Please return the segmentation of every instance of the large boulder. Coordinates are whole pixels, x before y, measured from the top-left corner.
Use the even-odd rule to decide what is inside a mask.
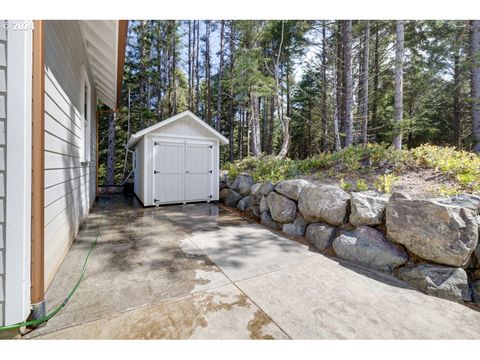
[[[304,219],[301,214],[298,214],[294,222],[292,223],[283,224],[282,231],[285,233],[289,235],[296,236],[303,236],[305,233],[306,224]]]
[[[468,283],[467,275],[465,271],[461,268],[438,265],[426,264],[420,264],[412,268],[403,268],[399,273],[399,277],[406,282],[430,295],[436,296],[442,298],[459,302],[464,301],[471,301],[471,294]]]
[[[370,192],[357,192],[359,193],[352,192],[350,196],[351,211],[349,219],[351,224],[355,226],[366,225],[377,225],[383,223],[385,215],[385,210],[388,200],[388,196],[368,191]]]
[[[338,257],[355,262],[370,268],[382,271],[389,272],[402,265],[408,260],[408,256],[404,250],[388,241],[382,233],[373,228],[366,226],[360,226],[353,231],[345,233],[334,239],[332,245]]]
[[[348,217],[350,198],[348,194],[339,187],[328,185],[321,185],[313,187],[305,187],[302,191],[299,198],[299,209],[307,222],[324,222],[338,226],[344,223]]]
[[[242,195],[243,196],[249,195],[253,184],[253,179],[250,175],[246,175],[242,174],[237,176],[232,184],[231,189],[236,191]]]
[[[262,195],[267,196],[270,192],[274,190],[275,187],[271,181],[267,181],[263,183],[259,190],[259,191]]]
[[[260,212],[262,213],[269,210],[268,204],[267,197],[262,195],[259,206],[260,206]]]
[[[225,199],[225,204],[230,207],[232,208],[236,208],[238,201],[243,197],[239,193],[234,190],[230,189],[228,189],[227,192]]]
[[[251,188],[251,192],[249,192],[253,195],[256,195],[260,193],[260,190],[263,184],[261,183],[256,183],[254,184],[253,184]]]
[[[261,216],[260,210],[258,205],[254,205],[246,209],[245,212],[246,215],[249,216],[256,218],[260,218]]]
[[[334,237],[335,233],[335,227],[327,224],[319,223],[309,224],[306,230],[306,235],[305,235],[307,242],[313,245],[316,249],[321,250],[326,250],[332,246],[332,241]]]
[[[225,200],[228,194],[229,190],[228,188],[225,188],[221,190],[219,194],[219,201],[221,202],[225,202]]]
[[[239,200],[236,207],[238,211],[244,211],[248,208],[254,205],[254,196],[250,195]]]
[[[279,230],[283,229],[282,228],[282,224],[278,223],[279,222],[274,221],[269,211],[266,211],[261,214],[261,224],[268,227]]]
[[[403,245],[413,253],[425,259],[442,264],[458,267],[464,266],[477,245],[478,239],[478,226],[474,212],[470,209],[442,204],[433,200],[399,200],[394,202],[389,202],[386,207],[386,218],[387,236],[392,240]]]
[[[412,199],[410,195],[404,192],[400,191],[396,191],[390,196],[389,201],[389,202],[393,202],[399,200],[410,200]]]
[[[296,217],[297,213],[297,206],[295,202],[291,200],[286,197],[275,192],[270,192],[267,197],[267,201],[270,212],[272,217],[276,222],[282,223],[289,223],[294,221]]]
[[[480,196],[469,194],[460,194],[444,198],[438,198],[434,199],[434,200],[443,204],[455,206],[464,207],[474,211],[476,214],[480,213]]]
[[[473,300],[476,304],[480,305],[480,280],[476,280],[478,281],[473,282],[472,286],[473,294],[472,293]]]
[[[309,186],[313,186],[312,182],[302,179],[292,179],[290,180],[285,180],[278,183],[275,187],[275,191],[293,200],[298,200],[301,192],[303,188]]]

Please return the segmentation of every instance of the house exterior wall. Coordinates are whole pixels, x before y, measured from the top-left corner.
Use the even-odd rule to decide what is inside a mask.
[[[5,239],[5,219],[4,215],[5,203],[5,195],[6,161],[5,157],[6,151],[6,140],[5,133],[7,102],[7,90],[6,86],[7,82],[7,35],[5,29],[0,29],[0,325],[4,325],[5,313],[4,315],[5,307]]]
[[[86,53],[78,21],[45,21],[45,28],[45,285],[49,285],[62,262],[70,246],[95,199],[96,183],[96,119],[95,115],[96,99],[93,80],[89,72]],[[85,160],[83,108],[82,96],[84,92],[83,81],[84,73],[88,76],[91,85],[90,98],[90,116],[88,130],[90,137],[90,158]]]
[[[3,308],[2,314],[4,323],[8,325],[20,322],[26,319],[30,311],[30,264],[31,242],[31,161],[32,149],[31,145],[32,101],[32,32],[10,30],[17,21],[9,21],[3,24],[8,25],[8,30],[0,29],[0,97],[0,141],[1,153],[0,190],[1,206],[0,251],[4,253],[0,258],[0,269],[4,270],[0,287],[0,296]]]

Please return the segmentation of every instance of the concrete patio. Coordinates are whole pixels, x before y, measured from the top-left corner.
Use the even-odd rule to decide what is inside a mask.
[[[100,231],[97,245],[90,259],[85,277],[72,299],[47,325],[28,334],[25,338],[54,339],[392,339],[480,339],[480,313],[463,305],[422,294],[401,281],[388,275],[376,272],[333,258],[326,257],[299,243],[280,236],[257,224],[249,222],[212,204],[197,204],[143,209],[132,196],[113,195],[101,198],[92,212],[47,292],[47,305],[52,307],[61,302],[76,281],[82,267],[85,255]]]

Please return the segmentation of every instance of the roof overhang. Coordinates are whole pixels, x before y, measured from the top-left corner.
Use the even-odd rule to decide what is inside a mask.
[[[81,20],[79,22],[89,64],[89,68],[93,78],[98,99],[112,109],[116,109],[120,104],[121,94],[121,90],[124,68],[126,38],[128,26],[128,20]]]
[[[211,133],[213,138],[217,138],[219,140],[220,144],[225,145],[229,144],[229,140],[219,132],[210,126],[205,122],[193,113],[188,110],[162,121],[149,127],[142,130],[131,136],[127,143],[127,147],[130,148],[134,146],[141,138],[147,134],[163,127],[167,125],[184,117],[188,116]]]

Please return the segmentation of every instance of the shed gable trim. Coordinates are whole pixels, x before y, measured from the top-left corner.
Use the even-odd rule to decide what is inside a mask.
[[[214,137],[219,139],[220,143],[225,145],[229,143],[228,139],[221,134],[202,120],[197,116],[190,111],[187,110],[172,117],[168,119],[162,121],[132,135],[127,143],[127,147],[131,147],[135,145],[142,137],[154,131],[166,126],[187,116],[191,119],[196,123],[211,133]]]

